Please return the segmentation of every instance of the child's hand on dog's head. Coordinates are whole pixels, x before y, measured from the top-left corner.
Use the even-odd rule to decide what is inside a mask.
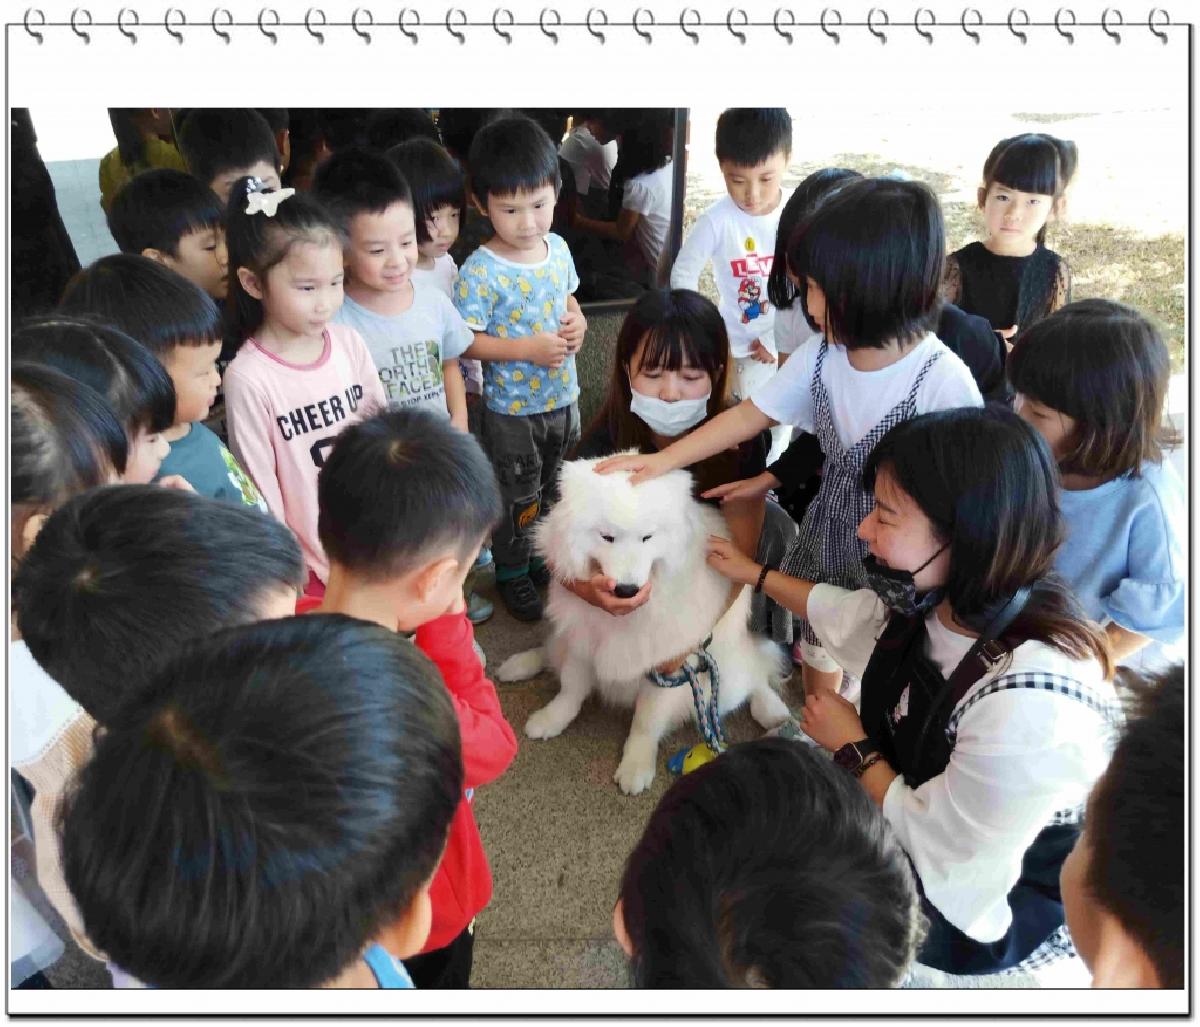
[[[522,358],[540,366],[561,367],[571,350],[570,344],[561,335],[543,332],[523,339]]]
[[[720,574],[733,581],[745,584],[756,584],[762,566],[743,553],[732,541],[719,536],[709,535],[707,542],[707,563]]]
[[[632,454],[611,457],[598,463],[593,470],[600,474],[609,474],[620,471],[632,472],[629,481],[634,485],[657,477],[674,469],[663,451],[652,454]]]
[[[652,585],[648,580],[635,595],[627,599],[618,598],[614,593],[617,583],[614,579],[603,574],[597,574],[587,579],[579,579],[569,584],[570,590],[590,604],[614,616],[623,616],[632,612],[646,603],[649,599]]]

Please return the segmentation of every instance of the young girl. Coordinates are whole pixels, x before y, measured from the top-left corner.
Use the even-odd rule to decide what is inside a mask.
[[[137,341],[117,329],[83,316],[49,316],[27,322],[11,336],[11,352],[13,361],[27,361],[51,367],[88,386],[103,397],[126,431],[128,454],[121,480],[134,485],[152,482],[170,448],[163,434],[174,424],[176,397],[172,380],[158,359]],[[165,486],[190,488],[177,475],[160,480]]]
[[[343,300],[343,248],[333,220],[314,199],[290,189],[266,190],[258,179],[242,178],[232,188],[226,217],[229,258],[229,318],[232,331],[242,344],[224,379],[231,450],[255,482],[273,514],[294,530],[310,571],[309,593],[321,594],[328,568],[317,534],[317,475],[326,453],[341,429],[387,405],[376,367],[359,333],[345,326],[329,324]]]
[[[1042,133],[1029,133],[1002,140],[990,153],[983,168],[983,183],[978,192],[978,204],[984,215],[986,234],[984,241],[971,243],[947,256],[943,289],[946,300],[964,310],[985,317],[1009,346],[1017,331],[1063,306],[1070,298],[1070,276],[1066,261],[1045,246],[1047,222],[1062,210],[1065,192],[1077,166],[1076,144]]]
[[[1182,543],[1186,531],[1184,487],[1163,452],[1179,440],[1161,421],[1170,372],[1168,352],[1155,327],[1137,311],[1112,301],[1093,299],[1070,304],[1022,333],[1009,359],[1009,374],[1018,396],[1018,412],[1044,436],[1059,464],[1062,487],[1059,500],[1068,531],[1057,556],[1056,567],[1075,591],[1089,616],[1103,625],[1117,661],[1152,670],[1183,653],[1170,653],[1184,638],[1186,566]]]
[[[578,213],[572,221],[572,228],[626,245],[632,239],[636,245],[636,249],[626,248],[635,263],[635,278],[652,286],[657,284],[659,267],[669,227],[674,187],[674,170],[671,163],[674,135],[673,111],[669,109],[651,109],[637,114],[619,133],[620,155],[613,172],[611,189],[621,188],[620,212],[615,221],[597,220]]]
[[[861,485],[861,470],[875,443],[892,425],[927,411],[983,403],[968,368],[933,335],[944,246],[943,218],[935,196],[922,183],[884,179],[866,179],[844,185],[794,231],[788,249],[788,267],[806,283],[802,309],[822,334],[806,343],[783,369],[746,400],[660,453],[609,460],[599,470],[633,470],[635,482],[686,466],[747,439],[774,424],[787,423],[817,435],[826,458],[819,491],[805,513],[799,537],[779,566],[788,574],[856,588],[866,583],[861,562],[867,551],[855,532],[874,502]],[[802,651],[805,687],[837,688],[841,680],[840,668],[824,653],[810,625],[804,625]]]

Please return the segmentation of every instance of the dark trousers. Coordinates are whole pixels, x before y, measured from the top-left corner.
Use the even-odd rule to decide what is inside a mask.
[[[498,480],[503,508],[501,520],[493,533],[492,547],[498,581],[509,580],[527,572],[531,553],[531,532],[536,521],[546,513],[557,497],[559,466],[579,439],[580,425],[577,403],[564,408],[526,416],[501,414],[484,407],[482,414],[483,443]]]
[[[403,961],[416,989],[461,989],[470,987],[470,977],[473,964],[473,928],[469,926],[448,945],[442,948],[407,959]]]

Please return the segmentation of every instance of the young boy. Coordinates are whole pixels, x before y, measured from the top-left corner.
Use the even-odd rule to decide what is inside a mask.
[[[191,173],[214,192],[222,204],[227,203],[233,183],[243,176],[257,176],[271,189],[281,189],[281,160],[274,136],[267,121],[257,110],[245,108],[195,108],[188,113],[178,133],[179,148]]]
[[[349,146],[334,153],[315,171],[315,195],[336,214],[348,242],[344,248],[345,300],[333,320],[359,331],[372,355],[390,408],[423,407],[447,416],[459,430],[468,431],[465,388],[458,358],[474,338],[446,295],[426,282],[416,283],[413,276],[419,254],[411,191],[397,167],[385,156],[362,148]]]
[[[82,946],[98,955],[83,934],[79,917],[62,883],[58,846],[52,842],[55,811],[71,774],[90,758],[94,724],[107,725],[159,664],[188,641],[224,627],[291,613],[304,572],[299,547],[287,527],[252,510],[157,486],[118,485],[88,491],[60,507],[46,521],[22,560],[12,585],[18,632],[35,662],[87,713],[38,765],[16,767],[37,790],[33,806],[39,882]],[[31,690],[37,683],[13,671],[13,703],[39,701]]]
[[[716,155],[729,194],[701,213],[678,253],[671,275],[671,288],[697,289],[702,269],[711,258],[719,299],[719,309],[726,324],[735,365],[733,394],[741,400],[775,371],[776,353],[773,331],[774,311],[767,299],[767,282],[774,256],[777,226],[786,200],[781,184],[790,158],[792,143],[792,120],[785,109],[726,109],[719,117],[716,130]]]
[[[221,350],[221,316],[212,299],[195,284],[160,263],[143,256],[120,254],[101,258],[79,273],[69,284],[61,304],[62,311],[96,316],[140,341],[163,364],[175,388],[175,410],[172,426],[162,434],[171,447],[158,470],[158,481],[178,474],[201,495],[268,510],[252,480],[215,433],[202,423],[210,414],[221,380],[216,364]]]
[[[193,282],[217,301],[225,299],[227,288],[227,258],[220,203],[213,191],[188,173],[171,169],[155,169],[138,174],[118,192],[108,212],[108,226],[122,253],[139,254],[162,264]]]
[[[441,867],[432,884],[433,926],[422,954],[407,963],[417,987],[468,987],[472,961],[474,919],[491,898],[491,876],[471,807],[474,790],[501,775],[518,751],[515,736],[472,648],[473,631],[465,614],[462,587],[481,545],[500,513],[500,497],[488,462],[475,439],[425,410],[385,411],[345,430],[337,439],[321,471],[319,482],[319,535],[331,567],[321,612],[346,614],[400,632],[415,632],[415,643],[438,667],[459,719],[466,790],[455,814]]]
[[[153,678],[148,695],[106,730],[62,813],[65,874],[93,940],[141,981],[156,988],[336,988],[413,987],[398,959],[418,950],[429,930],[429,886],[463,782],[454,713],[431,663],[395,633],[343,617],[314,616],[271,621],[223,631],[187,646]]]
[[[574,355],[582,344],[587,324],[573,294],[579,278],[563,238],[549,232],[561,183],[557,152],[547,133],[527,116],[506,116],[482,125],[471,144],[468,168],[473,203],[487,216],[496,234],[464,261],[454,285],[453,302],[476,337],[467,354],[484,364],[483,440],[499,481],[504,511],[492,543],[498,589],[508,611],[519,620],[534,621],[543,616],[543,603],[534,585],[549,582],[545,564],[531,560],[530,531],[554,499],[559,465],[579,437],[578,388]]]
[[[1084,829],[1062,867],[1060,883],[1068,927],[1079,954],[1093,975],[1093,988],[1184,988],[1186,983],[1185,936],[1186,901],[1185,786],[1187,775],[1185,685],[1183,664],[1176,664],[1159,676],[1129,682],[1136,701],[1107,769],[1093,789],[1087,807]]]

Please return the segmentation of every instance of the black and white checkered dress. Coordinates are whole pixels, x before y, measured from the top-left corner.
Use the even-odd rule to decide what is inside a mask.
[[[826,458],[819,490],[806,511],[797,538],[784,557],[779,570],[792,576],[851,589],[865,588],[866,583],[862,560],[867,554],[867,545],[857,537],[858,526],[874,507],[874,497],[862,488],[862,471],[868,456],[885,433],[894,426],[915,416],[917,394],[927,374],[945,350],[940,348],[921,367],[906,398],[898,403],[864,436],[848,448],[843,445],[838,434],[822,372],[829,344],[823,339],[817,356],[811,384],[814,409],[814,429]],[[810,644],[821,644],[807,622],[803,622],[803,639]]]

